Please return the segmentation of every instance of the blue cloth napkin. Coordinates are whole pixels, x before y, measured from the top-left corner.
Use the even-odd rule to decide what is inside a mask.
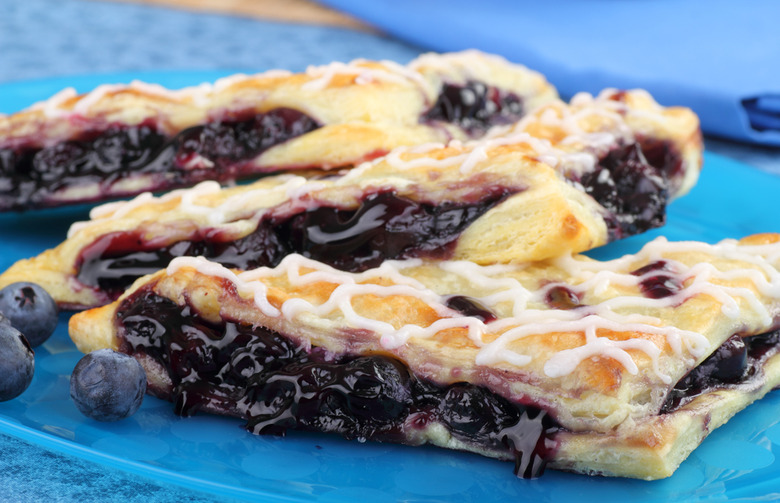
[[[543,72],[565,97],[580,91],[596,92],[605,87],[646,88],[664,105],[682,104],[692,108],[700,115],[705,132],[741,141],[780,146],[780,2],[773,0],[754,0],[750,2],[687,0],[559,0],[551,2],[519,2],[515,0],[320,0],[325,4],[356,16],[396,36],[434,50],[445,51],[475,48],[499,54]]]

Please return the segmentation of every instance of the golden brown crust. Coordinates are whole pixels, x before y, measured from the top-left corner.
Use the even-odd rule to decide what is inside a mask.
[[[234,75],[210,84],[176,90],[141,82],[124,85],[102,85],[87,94],[78,95],[70,88],[23,111],[0,118],[0,149],[5,150],[9,182],[0,194],[0,211],[31,209],[133,196],[145,191],[160,191],[193,185],[204,180],[228,182],[271,173],[309,169],[348,168],[404,145],[482,137],[491,126],[512,122],[532,108],[555,99],[556,91],[540,74],[496,56],[473,51],[446,54],[425,54],[404,66],[394,62],[361,60],[310,68],[299,74],[276,70],[256,75]],[[486,111],[477,121],[437,111],[437,99],[452,86],[467,86],[477,82],[518,106],[502,105]]]
[[[162,200],[140,199],[125,205],[110,205],[100,208],[89,223],[75,225],[67,242],[41,256],[17,263],[0,277],[0,286],[22,278],[37,278],[62,306],[93,306],[107,302],[103,294],[74,280],[81,251],[103,236],[117,232],[137,232],[161,246],[217,230],[225,235],[240,238],[255,230],[259,216],[269,213],[276,215],[319,206],[355,209],[367,193],[390,191],[409,200],[435,205],[478,201],[491,190],[502,187],[513,193],[467,227],[458,239],[452,257],[487,264],[541,260],[570,252],[580,252],[606,243],[609,238],[607,226],[608,211],[566,178],[571,171],[575,180],[585,171],[595,169],[599,156],[635,138],[624,117],[663,117],[666,110],[654,103],[634,111],[605,93],[600,97],[569,106],[555,102],[539,109],[512,130],[480,142],[440,144],[434,143],[399,149],[382,158],[364,164],[341,177],[307,182],[301,178],[268,178],[247,186],[218,191],[194,189],[190,192],[176,192]],[[695,180],[699,169],[698,162],[683,165],[686,181]],[[674,131],[666,131],[668,138],[676,138]],[[624,93],[627,98],[641,92]]]
[[[762,334],[774,328],[780,312],[780,284],[778,236],[769,235],[716,244],[651,242],[639,254],[604,263],[579,256],[520,266],[481,266],[466,262],[389,263],[360,275],[340,272],[293,255],[274,270],[262,269],[233,275],[222,267],[189,258],[175,260],[168,271],[141,280],[134,286],[190,306],[207,320],[229,319],[279,332],[304,347],[318,346],[338,354],[389,354],[403,361],[415,375],[444,385],[463,381],[479,385],[512,400],[541,407],[568,431],[557,438],[562,444],[552,466],[584,472],[647,478],[667,477],[708,432],[780,382],[776,356],[746,387],[732,386],[702,396],[668,414],[658,414],[671,388],[732,335]],[[116,311],[119,303],[73,316],[70,335],[82,351],[117,345]],[[498,318],[485,324],[443,306],[448,295],[464,295],[485,302]],[[679,288],[659,299],[647,295],[644,284],[656,274],[667,274],[669,285],[679,281]],[[549,296],[552,287],[565,287],[576,294],[582,305],[574,309],[556,309]],[[586,452],[588,444],[599,446],[601,454]],[[655,268],[644,275],[635,271],[649,265]],[[659,270],[660,259],[668,266]]]
[[[685,406],[673,412],[641,420],[619,428],[609,433],[573,433],[563,432],[556,436],[559,446],[554,459],[550,464],[551,468],[587,474],[638,478],[652,480],[671,476],[688,455],[713,431],[727,422],[732,416],[780,385],[780,355],[775,355],[763,366],[764,384],[756,389],[735,388],[715,390],[701,395]]]
[[[234,75],[212,84],[170,91],[157,85],[137,82],[127,85],[104,85],[89,93],[80,95],[68,91],[21,112],[0,118],[0,145],[10,147],[26,144],[45,146],[76,136],[82,131],[98,130],[112,124],[135,125],[150,122],[167,134],[173,135],[189,127],[247,111],[262,113],[283,106],[304,112],[324,125],[310,137],[305,136],[266,152],[255,161],[258,167],[342,166],[358,162],[375,151],[387,151],[397,146],[468,137],[465,131],[452,124],[423,124],[420,117],[434,103],[443,83],[462,84],[474,79],[498,87],[520,96],[528,110],[557,96],[553,87],[538,73],[495,56],[472,51],[458,53],[424,55],[404,66],[392,62],[357,60],[348,64],[334,63],[295,74],[277,70],[255,75]],[[275,149],[287,152],[290,158]]]
[[[606,226],[592,200],[568,185],[548,166],[533,162],[521,154],[516,153],[495,159],[494,167],[515,169],[521,173],[512,180],[502,174],[464,184],[465,195],[480,188],[510,183],[520,185],[519,191],[478,219],[458,240],[453,256],[483,263],[542,259],[568,250],[575,251],[590,249],[607,241]],[[267,210],[283,213],[288,205],[286,198],[287,191],[299,178],[282,177],[265,179],[248,186],[228,190],[197,200],[202,207],[219,206],[233,197],[260,191],[264,196],[254,199],[252,212],[239,207],[220,225],[213,225],[213,215],[206,212],[195,214],[180,206],[180,198],[159,205],[151,204],[141,206],[128,215],[118,218],[98,219],[81,228],[60,245],[35,257],[17,262],[0,276],[0,284],[9,284],[21,279],[37,281],[63,306],[92,306],[105,303],[106,299],[100,291],[80,283],[77,279],[79,258],[84,249],[99,239],[114,233],[133,232],[159,247],[204,234],[211,229],[221,229],[223,236],[238,239],[252,232],[257,226],[255,215]],[[427,181],[427,175],[407,173],[405,177],[381,180],[381,190],[395,189],[399,195],[423,202],[457,201],[463,190],[458,187],[447,188]],[[357,184],[314,182],[300,187],[323,185],[320,189],[312,191],[307,198],[319,205],[348,208],[357,206],[362,188]]]
[[[618,140],[629,141],[633,138],[640,142],[644,154],[653,165],[662,164],[669,154],[678,156],[677,164],[666,167],[664,171],[670,182],[670,199],[684,195],[695,185],[703,163],[703,139],[698,116],[690,109],[685,107],[664,107],[659,105],[648,92],[640,89],[625,91],[613,89],[605,89],[594,97],[586,93],[576,94],[567,106],[554,102],[541,106],[511,128],[514,132],[525,131],[536,137],[547,139],[557,144],[567,137],[570,148],[574,148],[589,135],[604,133],[615,135]],[[594,103],[601,105],[596,114],[592,110]],[[582,138],[571,140],[575,132],[581,133]],[[507,134],[496,131],[491,134]]]

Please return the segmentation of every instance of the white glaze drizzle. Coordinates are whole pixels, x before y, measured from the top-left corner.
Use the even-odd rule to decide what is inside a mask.
[[[713,283],[712,279],[726,281],[747,280],[760,295],[771,298],[780,298],[780,274],[776,267],[780,245],[776,244],[746,247],[733,240],[725,240],[713,245],[699,242],[670,242],[661,236],[649,243],[636,255],[628,255],[608,262],[590,262],[575,259],[569,256],[556,259],[556,265],[567,271],[576,280],[584,280],[577,285],[580,290],[592,289],[597,294],[602,294],[612,285],[630,286],[637,285],[645,278],[660,273],[654,270],[638,277],[628,273],[618,273],[618,269],[624,269],[631,263],[639,261],[649,263],[659,260],[667,261],[673,271],[662,273],[676,276],[684,287],[674,295],[659,299],[646,299],[638,306],[672,306],[695,295],[709,295],[720,303],[722,312],[731,319],[739,317],[740,309],[736,299],[741,298],[758,317],[763,325],[770,326],[773,321],[773,315],[761,301],[756,293],[750,288],[725,286]],[[692,253],[696,252],[748,263],[757,268],[742,268],[721,272],[708,262],[701,262],[689,267],[666,257],[676,253]],[[600,304],[606,309],[618,309],[627,307],[626,297],[616,297]]]
[[[490,151],[499,147],[524,144],[529,147],[528,155],[562,172],[581,174],[593,170],[600,156],[618,143],[620,139],[633,138],[633,133],[621,115],[614,111],[616,105],[626,105],[603,98],[591,99],[586,105],[581,98],[581,109],[575,109],[561,102],[550,106],[537,114],[528,115],[511,128],[495,128],[482,139],[464,143],[454,139],[448,145],[428,144],[418,149],[403,147],[396,148],[384,157],[365,163],[351,176],[356,177],[380,163],[387,163],[391,168],[400,171],[424,167],[444,169],[457,165],[462,175],[468,175],[483,167],[482,163],[488,160]],[[535,137],[527,132],[535,122],[541,122],[561,128],[566,134],[557,147],[547,140]],[[611,127],[610,131],[585,131],[581,125],[589,115],[605,115],[610,121]],[[444,148],[457,150],[441,158],[427,155]],[[576,145],[575,150],[560,148],[568,145]]]
[[[197,106],[207,108],[214,94],[221,92],[230,87],[245,81],[288,76],[292,73],[284,70],[270,70],[266,72],[253,75],[237,74],[219,79],[213,83],[202,83],[198,85],[177,89],[169,89],[157,84],[134,80],[127,84],[103,84],[84,94],[76,101],[72,110],[63,108],[63,104],[77,95],[74,88],[66,88],[47,99],[33,104],[27,110],[41,110],[47,118],[55,118],[74,114],[85,115],[89,113],[90,109],[108,95],[128,91],[135,91],[145,94],[179,102],[190,100]]]
[[[363,163],[343,177],[340,182],[345,184],[359,178],[376,166],[385,163],[394,170],[400,172],[422,168],[446,170],[456,166],[462,175],[468,176],[480,171],[488,171],[491,167],[489,160],[491,151],[504,146],[514,146],[531,160],[535,160],[563,172],[575,171],[580,173],[592,170],[598,161],[597,157],[589,151],[587,145],[580,151],[565,151],[554,146],[547,140],[534,137],[525,132],[514,132],[505,136],[495,136],[482,140],[471,141],[464,143],[458,140],[451,141],[447,145],[432,143],[417,147],[397,147],[383,157]],[[443,156],[435,155],[440,151],[446,149],[455,150]],[[527,146],[522,150],[521,145]]]
[[[69,112],[64,112],[61,108],[64,103],[78,95],[74,87],[69,87],[63,89],[51,97],[47,100],[35,103],[29,107],[29,110],[39,110],[43,112],[44,116],[49,117],[59,117],[67,114]]]
[[[499,55],[485,53],[474,49],[469,49],[463,51],[445,54],[429,53],[421,55],[407,65],[412,69],[422,72],[429,70],[443,74],[451,75],[454,71],[458,71],[465,79],[478,75],[490,74],[490,65],[513,68],[528,76],[533,76],[541,82],[543,79],[542,75],[522,65],[511,62]]]
[[[181,101],[185,98],[189,97],[193,98],[210,92],[210,88],[200,86],[196,86],[177,90],[170,90],[158,84],[148,83],[136,80],[128,84],[106,84],[100,85],[90,92],[82,96],[74,105],[72,112],[79,115],[87,115],[92,107],[106,96],[109,95],[127,91],[136,91],[148,95],[161,97],[167,100],[176,101]],[[44,111],[48,110],[44,107]]]
[[[258,218],[267,207],[260,204],[248,204],[254,201],[263,201],[284,194],[288,197],[305,194],[300,190],[308,183],[304,177],[292,175],[279,175],[278,179],[284,182],[275,186],[258,188],[241,192],[227,198],[218,205],[212,206],[199,204],[198,200],[203,197],[221,192],[222,188],[217,181],[204,181],[190,188],[176,189],[157,197],[148,192],[143,193],[128,201],[109,202],[94,208],[90,211],[90,220],[71,224],[68,233],[69,238],[86,228],[100,221],[121,219],[140,207],[148,205],[162,205],[178,199],[177,209],[191,216],[203,216],[208,225],[215,226],[222,225],[230,221],[236,213],[247,207],[255,209],[251,218]]]
[[[94,105],[108,95],[126,91],[137,91],[148,95],[157,96],[173,101],[192,100],[196,105],[206,108],[212,96],[234,86],[251,80],[272,79],[293,75],[290,71],[274,69],[261,73],[250,75],[240,73],[221,78],[212,83],[205,83],[180,89],[168,89],[160,85],[135,80],[127,84],[103,84],[82,95],[71,110],[62,109],[62,105],[77,94],[74,88],[66,88],[46,100],[31,105],[27,110],[41,110],[49,119],[73,114],[86,115]],[[319,78],[304,84],[304,88],[315,89],[326,86],[331,78],[338,73],[350,73],[357,74],[356,83],[360,85],[374,81],[406,82],[410,80],[421,86],[427,83],[419,73],[393,61],[381,61],[385,69],[368,68],[359,66],[365,60],[357,60],[348,64],[336,62],[319,67],[310,67],[306,72]]]
[[[456,166],[466,176],[482,169],[490,169],[490,165],[484,163],[489,149],[505,145],[524,143],[535,149],[537,159],[544,159],[552,165],[580,163],[580,153],[566,153],[551,146],[549,142],[532,137],[526,133],[518,133],[504,138],[494,138],[486,142],[472,142],[465,144],[455,140],[446,146],[440,143],[429,143],[417,146],[396,148],[384,157],[363,163],[334,182],[316,180],[307,182],[301,177],[295,177],[286,182],[284,188],[260,189],[264,191],[287,190],[290,205],[295,203],[295,199],[332,185],[344,186],[360,181],[361,177],[379,163],[388,163],[394,170],[401,171],[424,167],[445,170]],[[219,191],[217,182],[203,182],[192,188],[174,190],[160,197],[154,197],[146,192],[131,200],[107,203],[94,208],[90,213],[90,221],[73,223],[68,231],[68,238],[97,221],[109,218],[116,219],[124,217],[142,205],[166,203],[179,197],[181,201],[180,208],[185,211],[191,211],[195,214],[210,212],[209,223],[215,225],[224,222],[225,208],[236,209],[253,200],[263,200],[254,194],[250,195],[239,193],[228,198],[218,208],[198,206],[195,202],[198,197]],[[448,155],[440,159],[425,156],[442,148],[460,148],[461,153]],[[394,177],[392,182],[399,186],[406,182],[402,177]],[[595,163],[595,157],[585,154],[590,164]],[[410,159],[403,158],[408,153],[418,156]]]
[[[412,70],[408,67],[387,60],[379,61],[384,68],[365,66],[371,62],[364,59],[358,59],[349,63],[335,62],[320,66],[311,66],[306,69],[306,74],[313,78],[301,86],[302,89],[310,91],[318,91],[327,87],[337,75],[343,75],[354,76],[354,82],[358,85],[365,85],[375,82],[406,83],[410,81],[419,86],[426,86],[428,82],[417,72]]]
[[[580,93],[573,98],[569,104],[559,101],[544,105],[508,128],[497,128],[487,134],[483,141],[489,141],[499,138],[510,138],[515,134],[531,131],[538,125],[555,128],[566,134],[554,148],[548,147],[548,157],[540,160],[549,164],[559,162],[561,166],[553,165],[561,171],[579,174],[592,170],[599,157],[620,142],[634,139],[634,131],[626,121],[626,113],[640,113],[621,102],[610,99],[615,90],[607,89],[596,97],[586,93]],[[594,116],[604,120],[600,130],[589,130],[584,127]],[[539,145],[534,144],[534,148],[539,149]]]
[[[484,139],[464,143],[455,139],[446,145],[439,143],[428,143],[416,146],[395,148],[385,156],[363,163],[346,174],[336,184],[343,186],[358,181],[368,171],[380,163],[387,163],[392,169],[400,172],[421,167],[444,170],[457,166],[461,174],[468,176],[480,170],[490,169],[489,150],[504,146],[527,145],[529,156],[562,172],[585,172],[593,169],[597,161],[596,151],[603,150],[613,136],[611,132],[598,132],[585,134],[579,124],[579,117],[592,113],[600,114],[626,104],[607,99],[609,93],[602,93],[606,97],[595,99],[589,95],[580,95],[576,100],[583,109],[574,111],[562,103],[539,114],[527,116],[511,129],[496,130]],[[548,140],[532,137],[525,130],[534,120],[559,124],[570,135],[560,143],[578,143],[582,145],[580,150],[566,151],[554,146]],[[123,217],[138,206],[153,201],[147,194],[127,202],[111,203],[96,208],[93,219],[105,218],[110,214],[115,218]],[[327,185],[317,181],[295,186],[299,195],[311,193]],[[218,81],[214,86],[222,88],[232,85],[245,78],[254,78],[241,75],[236,75]],[[88,226],[89,222],[78,222],[71,226],[68,237]],[[617,130],[626,135],[625,125],[619,114],[614,114]],[[441,158],[434,157],[436,153],[445,148],[456,150]],[[207,187],[211,190],[212,185],[194,188],[193,199]],[[98,94],[108,92],[115,87],[107,86],[92,92]],[[393,177],[393,183],[405,184],[403,177]],[[274,75],[287,73],[272,71],[262,75]],[[249,201],[241,195],[235,195],[236,200]],[[225,206],[235,206],[239,203],[225,201]],[[178,197],[184,192],[174,191],[172,197]],[[318,71],[326,73],[330,70],[320,66]],[[87,95],[84,99],[96,100],[100,98]],[[158,92],[167,92],[163,87],[156,86]],[[336,62],[327,67],[342,68]],[[211,223],[216,223],[221,218],[218,214]],[[168,202],[170,197],[164,197],[159,201]],[[129,205],[120,211],[121,205]]]
[[[429,53],[420,56],[407,65],[388,60],[379,61],[380,67],[366,65],[374,63],[360,58],[349,63],[335,62],[325,65],[308,67],[306,73],[314,78],[301,87],[307,90],[318,90],[328,86],[333,77],[340,74],[355,75],[355,84],[362,85],[379,81],[398,83],[412,83],[417,86],[427,95],[431,90],[431,84],[420,71],[423,67],[435,69],[448,76],[456,72],[471,74],[477,69],[481,69],[486,75],[490,75],[488,62],[516,68],[527,75],[541,75],[520,65],[511,63],[501,57],[472,50],[458,53],[442,54]],[[177,102],[190,101],[197,107],[208,108],[214,95],[220,93],[233,86],[250,80],[273,79],[292,75],[290,71],[274,69],[252,75],[236,74],[221,78],[212,83],[204,83],[179,89],[168,89],[159,85],[135,80],[128,84],[103,84],[84,94],[75,103],[72,109],[62,108],[64,103],[78,94],[71,88],[65,89],[47,99],[29,106],[27,110],[41,110],[47,118],[57,118],[74,114],[87,115],[91,109],[107,95],[131,90]]]
[[[207,83],[201,84],[201,88],[206,92],[210,92],[219,93],[233,86],[252,80],[275,79],[288,77],[292,75],[290,71],[278,69],[273,69],[262,73],[250,75],[244,74],[235,74],[218,79],[212,84]]]
[[[653,370],[661,381],[669,384],[672,378],[661,371],[660,360],[662,349],[649,339],[613,340],[599,335],[599,330],[644,333],[663,337],[673,352],[690,361],[706,354],[710,342],[701,334],[665,325],[661,319],[633,312],[645,308],[662,308],[676,305],[696,295],[709,295],[722,304],[724,315],[737,320],[744,308],[754,313],[766,327],[772,326],[772,313],[750,288],[717,285],[711,279],[750,281],[761,295],[780,300],[780,274],[769,258],[776,260],[780,257],[780,244],[743,247],[729,240],[714,245],[686,242],[672,243],[660,238],[649,243],[637,254],[610,261],[599,262],[568,257],[556,260],[556,265],[571,272],[575,290],[605,291],[612,285],[634,288],[634,294],[614,294],[606,301],[577,310],[534,309],[531,304],[540,302],[550,285],[531,291],[510,275],[519,268],[512,265],[483,266],[463,261],[441,262],[439,267],[450,274],[461,276],[484,294],[476,299],[490,307],[509,302],[512,315],[489,323],[461,314],[446,307],[441,296],[402,272],[403,268],[418,267],[421,261],[388,261],[378,268],[360,273],[346,273],[298,255],[289,255],[274,269],[262,268],[237,274],[199,258],[176,258],[168,268],[169,275],[182,267],[193,267],[201,273],[215,275],[232,281],[241,292],[252,293],[258,308],[267,316],[282,316],[289,320],[302,315],[326,316],[339,311],[349,327],[375,332],[382,346],[388,349],[402,347],[411,337],[428,338],[447,328],[466,328],[469,337],[479,349],[474,362],[479,365],[509,364],[523,366],[531,362],[531,356],[512,349],[512,343],[530,335],[561,333],[582,333],[586,338],[584,344],[557,352],[544,363],[544,373],[552,378],[568,375],[584,360],[596,356],[614,359],[632,374],[639,371],[630,351],[642,351],[651,361]],[[699,251],[715,256],[745,261],[755,267],[720,271],[709,264],[701,263],[688,267],[672,258],[663,258],[672,265],[664,272],[687,283],[681,291],[667,298],[651,299],[636,292],[639,283],[656,270],[639,277],[624,271],[634,263],[652,262],[673,253]],[[414,297],[431,306],[442,317],[429,326],[406,325],[396,328],[385,322],[361,316],[352,306],[353,296],[366,294],[382,296],[399,295]],[[337,285],[325,303],[314,305],[301,298],[288,299],[279,309],[269,305],[261,279],[285,274],[292,285],[298,286],[317,281],[326,281]],[[391,286],[365,283],[375,278],[390,280]],[[746,304],[740,308],[735,298],[743,298]]]

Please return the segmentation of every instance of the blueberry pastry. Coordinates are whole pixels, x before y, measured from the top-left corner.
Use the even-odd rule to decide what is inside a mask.
[[[496,56],[469,51],[459,53],[423,55],[405,66],[387,61],[377,62],[361,60],[310,68],[303,74],[275,71],[251,76],[237,75],[197,87],[175,90],[138,82],[127,85],[103,85],[82,96],[69,89],[16,114],[0,118],[0,210],[27,209],[93,201],[194,185],[203,180],[229,181],[284,170],[348,167],[381,155],[397,146],[480,137],[492,126],[514,123],[529,110],[556,98],[556,92],[541,75]]]
[[[133,356],[146,368],[150,393],[172,401],[178,414],[211,413],[240,417],[252,433],[281,435],[293,429],[337,433],[347,438],[419,445],[428,443],[514,461],[518,476],[538,477],[546,467],[588,474],[653,479],[668,477],[709,432],[780,383],[780,331],[780,235],[768,234],[717,243],[651,241],[637,254],[602,262],[574,254],[530,264],[480,265],[469,261],[416,259],[388,262],[361,272],[344,272],[297,254],[288,255],[276,267],[237,271],[200,257],[178,257],[165,269],[138,281],[114,303],[73,315],[69,334],[82,352],[108,347]]]
[[[568,105],[558,102],[552,102],[536,110],[533,115],[510,127],[509,132],[525,131],[536,137],[559,141],[568,136],[567,142],[577,142],[576,132],[593,137],[603,136],[605,142],[610,143],[616,138],[624,143],[636,142],[640,145],[644,158],[668,181],[670,192],[676,195],[684,194],[696,183],[699,170],[693,168],[701,165],[703,145],[698,117],[689,109],[684,107],[661,107],[646,91],[639,89],[629,91],[605,89],[595,97],[587,93],[580,93],[574,96]],[[598,185],[608,185],[613,182],[590,182],[586,180],[584,184],[590,192],[602,190]],[[508,134],[507,129],[498,128],[489,135],[500,136]],[[612,176],[615,183],[632,184],[618,176]],[[594,172],[594,177],[605,176]]]
[[[357,271],[378,266],[383,260],[421,257],[470,260],[483,264],[533,261],[584,250],[664,224],[667,200],[686,192],[697,178],[701,161],[701,143],[694,114],[686,111],[692,130],[675,136],[674,121],[665,133],[669,163],[649,164],[628,120],[636,116],[662,123],[675,109],[624,106],[617,112],[611,94],[569,106],[556,102],[537,110],[504,135],[471,142],[432,143],[401,148],[343,174],[319,179],[288,175],[263,178],[251,185],[223,188],[211,181],[156,197],[146,193],[129,202],[111,203],[95,208],[90,221],[73,224],[67,242],[34,258],[16,263],[0,277],[0,285],[31,279],[44,286],[64,308],[102,305],[118,297],[136,278],[165,267],[176,256],[204,256],[232,268],[246,269],[276,265],[289,253],[298,253],[342,270]]]

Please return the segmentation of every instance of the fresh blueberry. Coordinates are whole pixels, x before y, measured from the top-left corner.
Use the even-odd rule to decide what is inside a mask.
[[[0,401],[6,401],[17,397],[29,387],[34,373],[34,352],[25,337],[8,323],[0,323]]]
[[[70,395],[78,409],[85,415],[99,421],[114,421],[128,417],[136,412],[142,402],[147,386],[145,370],[134,358],[110,349],[100,349],[85,355],[77,364],[70,378]]]
[[[0,310],[15,328],[25,335],[32,347],[37,347],[48,339],[54,331],[58,322],[58,307],[50,295],[39,285],[27,282],[18,282],[9,285],[0,290]]]

